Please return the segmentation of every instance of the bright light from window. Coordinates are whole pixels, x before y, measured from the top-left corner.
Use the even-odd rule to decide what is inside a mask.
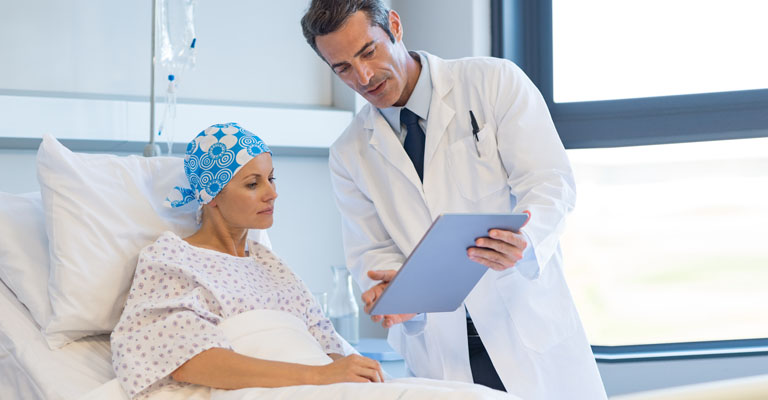
[[[553,73],[555,102],[572,102],[718,92],[768,88],[768,0],[553,0]]]
[[[768,138],[756,139],[605,149],[569,150],[577,184],[578,200],[562,240],[567,278],[591,343],[595,345],[620,345],[718,340],[768,337]]]

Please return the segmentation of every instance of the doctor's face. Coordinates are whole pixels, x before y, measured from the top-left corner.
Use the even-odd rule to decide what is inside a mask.
[[[274,172],[271,155],[267,153],[262,153],[252,159],[240,169],[215,198],[216,206],[224,220],[231,229],[265,229],[271,227],[273,223],[274,202],[277,196],[274,180]]]
[[[379,109],[395,105],[402,106],[407,102],[406,88],[408,80],[406,65],[409,55],[402,41],[402,30],[398,14],[391,10],[389,15],[390,29],[395,38],[394,44],[383,29],[372,24],[364,12],[358,11],[347,19],[340,29],[329,34],[316,37],[316,44],[320,53],[336,74],[350,87]]]

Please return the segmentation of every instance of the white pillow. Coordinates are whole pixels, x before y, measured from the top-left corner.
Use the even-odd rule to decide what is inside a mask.
[[[43,326],[51,316],[51,310],[47,286],[50,262],[48,252],[48,240],[46,234],[42,202],[40,192],[17,194],[0,193],[0,253],[0,277],[26,307],[38,325]]]
[[[44,330],[50,347],[55,348],[84,336],[110,332],[119,319],[131,283],[140,249],[154,241],[163,231],[170,230],[183,237],[193,234],[197,228],[195,221],[196,202],[177,209],[163,207],[163,201],[174,186],[188,185],[183,169],[183,159],[176,157],[158,157],[126,156],[72,153],[51,136],[45,135],[37,155],[38,177],[42,194],[51,262],[51,270],[48,287],[53,313]],[[268,243],[264,232],[255,231],[250,236],[262,243]]]

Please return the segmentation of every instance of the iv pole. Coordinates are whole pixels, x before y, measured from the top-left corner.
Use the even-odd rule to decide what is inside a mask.
[[[155,54],[155,45],[156,41],[155,37],[156,29],[156,0],[152,0],[152,18],[151,41],[151,52],[150,97],[150,118],[149,143],[145,146],[143,154],[146,157],[153,157],[161,154],[161,150],[159,145],[155,143],[154,124],[155,126]]]

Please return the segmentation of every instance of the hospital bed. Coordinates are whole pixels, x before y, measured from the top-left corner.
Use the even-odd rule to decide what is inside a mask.
[[[2,399],[37,399],[60,400],[76,399],[115,377],[111,364],[111,354],[108,335],[93,336],[81,339],[55,351],[50,349],[40,333],[39,328],[25,307],[8,288],[4,283],[0,283],[0,391]]]

